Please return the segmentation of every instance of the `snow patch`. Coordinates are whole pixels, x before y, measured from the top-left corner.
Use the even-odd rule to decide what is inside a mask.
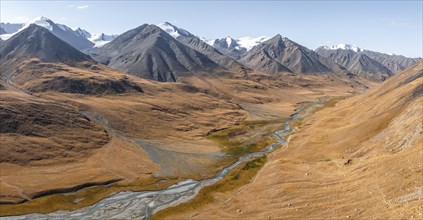
[[[210,45],[211,46],[213,46],[216,40],[211,39],[213,40],[207,40],[205,39],[202,41]]]
[[[339,45],[328,46],[324,46],[324,49],[329,50],[335,50],[339,49],[346,50],[351,50],[355,52],[361,52],[364,50],[355,45],[349,44],[337,44]]]
[[[19,32],[28,27],[32,24],[36,24],[37,25],[45,28],[52,32],[53,28],[52,24],[54,24],[51,20],[45,17],[41,16],[39,17],[34,18],[25,24],[18,32]]]
[[[17,33],[18,33],[23,30],[30,26],[31,24],[35,24],[39,26],[43,27],[51,31],[53,30],[53,25],[54,23],[49,19],[45,17],[41,16],[40,17],[36,17],[31,20],[23,25],[24,26],[17,31],[18,32],[8,34],[4,34],[0,36],[0,37],[2,40],[6,40],[8,39]],[[63,27],[58,26],[61,28]]]
[[[226,40],[227,46],[229,48],[232,43],[232,38],[228,36],[227,38],[226,36]]]
[[[106,44],[110,42],[115,38],[118,36],[116,35],[107,35],[103,33],[98,34],[97,33],[93,34],[90,36],[92,37],[86,38],[90,41],[96,45],[93,47],[101,47]]]
[[[61,24],[57,24],[58,27],[64,31],[68,31],[69,29],[68,30],[67,26]]]
[[[258,37],[244,37],[240,38],[237,40],[236,41],[240,47],[246,48],[247,51],[251,49],[255,46],[261,43],[270,39],[272,37],[265,36],[262,36]]]
[[[163,22],[165,23],[158,24],[157,26],[170,35],[176,39],[178,37],[182,35],[185,36],[191,36],[191,34],[187,31],[181,28],[179,28],[173,25],[168,22]]]

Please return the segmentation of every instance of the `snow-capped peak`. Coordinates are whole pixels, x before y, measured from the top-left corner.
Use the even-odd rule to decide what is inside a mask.
[[[23,26],[19,31],[20,31],[28,27],[32,24],[36,24],[37,25],[45,28],[52,32],[53,28],[53,24],[55,24],[49,19],[45,17],[41,16],[40,16],[32,19]]]
[[[95,44],[95,47],[101,47],[107,43],[108,43],[113,40],[113,39],[117,37],[117,35],[107,35],[103,33],[97,34],[95,33],[91,35],[92,36],[87,39]]]
[[[179,28],[175,26],[168,22],[166,22],[156,25],[163,30],[176,39],[178,37],[182,35],[185,36],[191,36],[191,34],[187,31],[181,28]]]
[[[223,47],[229,49],[229,48],[233,48],[239,50],[247,50],[247,51],[251,49],[255,46],[261,43],[270,39],[271,37],[264,36],[256,37],[243,37],[238,39],[234,39],[229,36],[225,38],[218,39],[212,40],[203,40],[203,41],[212,46],[214,46],[219,43],[219,47]]]
[[[272,37],[265,36],[261,36],[259,37],[243,37],[238,39],[237,42],[238,43],[240,47],[246,48],[246,50],[250,50],[251,49],[255,46],[261,43],[270,39]]]
[[[328,46],[324,46],[324,49],[331,50],[335,50],[339,49],[346,50],[351,50],[355,52],[361,52],[364,50],[355,45],[349,44],[337,44],[339,45]]]
[[[53,29],[54,22],[47,18],[42,16],[38,16],[40,17],[36,17],[25,23],[20,29],[13,33],[3,34],[0,37],[2,40],[6,40],[13,36],[14,34],[18,33],[23,30],[30,26],[31,24],[35,24],[39,26],[43,27],[49,30],[50,31],[54,30]],[[65,29],[65,27],[61,27],[59,26],[61,29]]]

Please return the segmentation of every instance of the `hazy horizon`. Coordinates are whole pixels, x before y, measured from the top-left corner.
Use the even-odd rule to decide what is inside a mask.
[[[387,53],[392,53],[412,57],[423,57],[422,46],[422,1],[381,1],[367,2],[303,1],[299,2],[285,1],[249,1],[245,2],[237,1],[224,2],[220,1],[195,2],[191,1],[78,1],[1,1],[1,22],[20,23],[26,22],[34,17],[41,16],[47,17],[57,23],[64,24],[72,28],[80,27],[94,33],[120,34],[145,23],[156,24],[167,21],[194,34],[207,39],[214,39],[230,36],[236,39],[242,37],[272,36],[280,34],[312,49],[326,45],[333,45],[343,43],[356,45],[362,48]]]

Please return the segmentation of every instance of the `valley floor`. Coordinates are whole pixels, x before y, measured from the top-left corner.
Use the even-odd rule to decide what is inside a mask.
[[[353,94],[362,88],[340,79],[325,80],[319,77],[286,76],[271,78],[253,74],[250,80],[239,78],[216,78],[198,77],[186,78],[186,83],[157,83],[129,76],[130,80],[140,85],[144,92],[119,95],[104,95],[98,96],[51,92],[24,94],[33,84],[20,85],[18,89],[5,83],[5,90],[1,90],[2,98],[8,102],[19,96],[22,100],[59,103],[77,109],[92,121],[103,127],[110,140],[103,147],[89,151],[87,157],[64,162],[61,158],[34,160],[26,164],[4,162],[0,163],[2,181],[1,194],[2,202],[24,202],[20,204],[4,204],[0,206],[1,215],[12,215],[36,212],[49,212],[57,210],[78,208],[89,205],[115,192],[125,190],[143,190],[164,188],[183,179],[202,179],[210,177],[242,155],[264,147],[270,141],[267,135],[283,126],[283,122],[293,111],[297,103],[311,100],[328,95]],[[107,70],[111,76],[116,77],[112,71]],[[91,72],[80,72],[82,76]],[[1,136],[7,141],[9,136]]]

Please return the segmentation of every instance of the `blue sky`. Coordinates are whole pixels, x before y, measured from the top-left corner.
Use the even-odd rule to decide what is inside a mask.
[[[197,35],[210,39],[231,36],[235,38],[247,36],[255,37],[264,35],[272,36],[278,33],[312,49],[322,45],[344,43],[351,43],[367,49],[416,57],[423,57],[422,46],[423,37],[422,22],[423,5],[421,0],[413,1],[265,1],[97,1],[7,1],[1,0],[1,12],[0,17],[2,22],[23,22],[34,17],[42,15],[51,19],[57,23],[62,23],[72,27],[81,27],[93,33],[101,32],[119,34],[144,23],[157,24],[164,21],[168,21]]]

